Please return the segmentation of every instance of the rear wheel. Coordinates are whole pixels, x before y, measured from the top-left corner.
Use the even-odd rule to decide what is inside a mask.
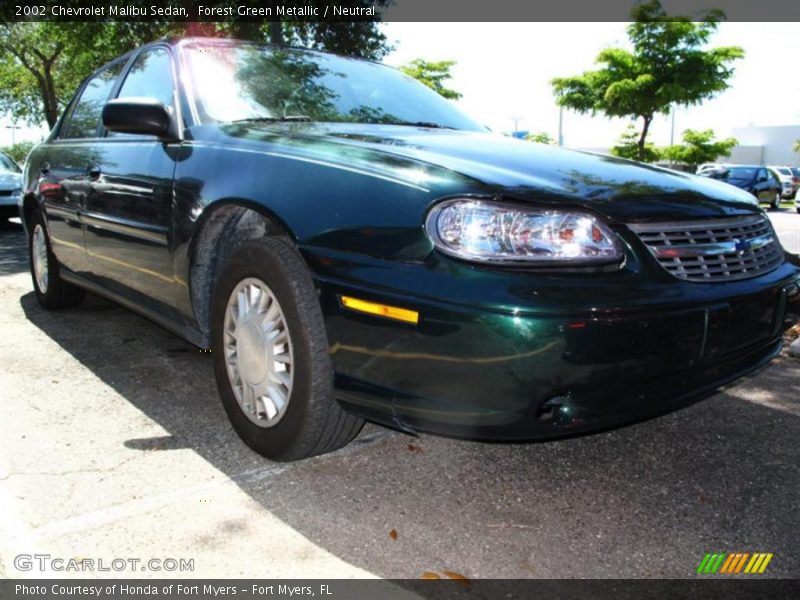
[[[333,373],[320,304],[308,270],[301,258],[287,239],[266,237],[242,243],[225,264],[215,288],[212,310],[212,335],[215,376],[223,405],[237,433],[251,448],[270,459],[282,461],[296,460],[331,451],[343,446],[355,437],[364,421],[345,412],[333,397]]]
[[[779,209],[781,201],[781,193],[777,192],[770,205],[772,209]]]
[[[85,296],[85,291],[63,280],[60,275],[60,265],[52,252],[50,242],[41,212],[35,211],[31,216],[29,224],[30,232],[28,240],[31,273],[35,293],[40,304],[45,308],[50,310],[75,306],[81,302]]]

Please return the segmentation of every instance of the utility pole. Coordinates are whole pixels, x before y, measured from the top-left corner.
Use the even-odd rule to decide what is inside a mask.
[[[673,105],[670,112],[671,114],[670,142],[670,146],[674,146],[675,140],[674,142],[675,136],[675,105]],[[669,163],[669,168],[674,168],[674,162],[671,157]]]
[[[22,129],[22,127],[15,125],[17,124],[11,124],[13,125],[8,125],[7,124],[6,129],[11,129],[12,143],[12,145],[15,145],[15,133],[17,129]]]
[[[674,145],[675,127],[675,108],[674,104],[671,108],[671,123],[670,142],[670,146]]]
[[[557,134],[558,142],[558,146],[563,148],[563,106],[559,106],[558,130],[558,136]]]

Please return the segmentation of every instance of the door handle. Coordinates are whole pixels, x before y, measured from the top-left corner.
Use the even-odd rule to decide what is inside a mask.
[[[95,180],[99,178],[101,174],[101,170],[99,166],[92,166],[87,169],[87,173],[90,179]]]

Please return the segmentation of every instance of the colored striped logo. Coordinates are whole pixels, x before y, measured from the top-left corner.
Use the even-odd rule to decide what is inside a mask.
[[[772,558],[774,553],[744,553],[706,553],[696,571],[699,574],[763,574]]]

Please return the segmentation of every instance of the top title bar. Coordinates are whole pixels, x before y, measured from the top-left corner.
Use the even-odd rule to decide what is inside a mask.
[[[235,0],[40,0],[4,0],[0,5],[0,21],[53,21],[64,22],[109,21],[227,22],[236,21],[331,21],[448,22],[493,22],[514,21],[537,22],[621,22],[630,20],[631,9],[640,2],[636,0],[563,0],[544,2],[525,0],[499,0],[469,2],[465,0],[263,0],[259,1]],[[800,21],[800,2],[792,0],[663,0],[662,5],[668,14],[700,20],[711,10],[721,10],[728,21],[772,21],[779,15],[781,21]]]

